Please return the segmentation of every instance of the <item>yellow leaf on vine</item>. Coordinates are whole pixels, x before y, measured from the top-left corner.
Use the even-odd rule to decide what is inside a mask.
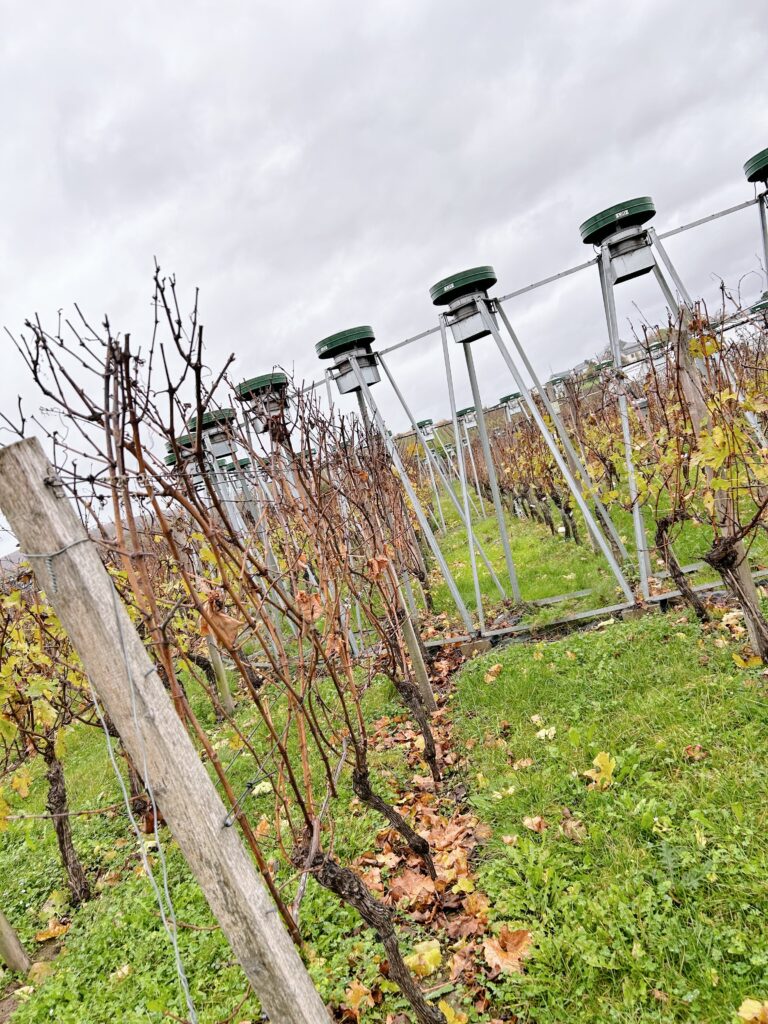
[[[23,765],[15,773],[11,783],[12,787],[22,799],[28,797],[31,783],[31,772],[27,766]]]

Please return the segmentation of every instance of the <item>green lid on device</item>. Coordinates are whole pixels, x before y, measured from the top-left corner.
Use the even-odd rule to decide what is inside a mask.
[[[281,387],[286,385],[288,379],[286,374],[279,371],[258,376],[242,382],[237,386],[235,390],[238,397],[243,398],[265,391]]]
[[[497,276],[492,266],[480,266],[463,271],[440,280],[430,288],[430,296],[434,305],[446,305],[458,297],[472,292],[485,291],[497,283]]]
[[[644,224],[655,216],[656,210],[652,198],[647,196],[628,200],[610,207],[588,219],[580,225],[580,233],[584,244],[600,244],[606,238],[618,231],[625,228]]]
[[[749,159],[744,166],[744,172],[749,182],[763,182],[768,184],[768,149],[764,149]]]
[[[222,424],[228,423],[235,419],[236,415],[234,410],[229,408],[208,411],[202,416],[201,428],[204,430]],[[189,420],[187,426],[189,431],[195,431],[197,427],[197,417],[195,416]]]
[[[376,339],[371,326],[359,326],[336,333],[321,340],[315,346],[318,357],[322,359],[334,357],[350,349],[357,347],[362,344],[370,344]]]

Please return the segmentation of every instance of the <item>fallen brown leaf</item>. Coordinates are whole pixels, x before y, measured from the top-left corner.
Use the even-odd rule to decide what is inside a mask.
[[[505,925],[501,929],[498,938],[486,938],[483,943],[483,950],[485,958],[492,970],[492,977],[501,973],[522,973],[522,961],[528,954],[532,938],[531,932],[525,929],[511,930]]]
[[[579,819],[574,817],[569,809],[565,806],[562,813],[562,819],[560,825],[561,831],[564,836],[575,843],[580,844],[584,842],[587,837],[587,829],[583,822]]]
[[[50,919],[46,928],[36,933],[35,938],[36,942],[44,942],[54,938],[57,938],[65,934],[70,929],[70,924],[65,924],[55,918]]]

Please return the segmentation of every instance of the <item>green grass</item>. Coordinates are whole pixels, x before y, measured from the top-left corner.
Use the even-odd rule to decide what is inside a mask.
[[[3,879],[3,909],[34,959],[38,945],[34,938],[52,916],[70,918],[72,923],[51,977],[17,1008],[12,1024],[89,1024],[162,1022],[170,1012],[186,1020],[187,1009],[177,978],[172,949],[163,927],[149,880],[141,870],[137,849],[124,813],[71,819],[75,844],[91,880],[118,872],[118,882],[99,887],[97,898],[74,911],[69,905],[66,884],[50,822],[38,819],[12,822],[0,836],[0,869]],[[247,982],[210,913],[201,892],[167,831],[162,830],[171,894],[179,921],[194,928],[179,928],[179,947],[202,1024],[214,1024],[228,1018],[247,992]],[[339,1004],[353,978],[376,979],[383,951],[356,915],[310,879],[302,908],[302,931],[307,940],[305,960],[324,1000]],[[79,725],[71,731],[64,761],[71,810],[119,802],[119,789],[108,760],[102,731]],[[354,802],[348,773],[343,773],[339,786],[341,818],[335,839],[335,851],[344,863],[370,849],[372,837],[386,822]],[[228,741],[234,734],[228,727],[217,727],[209,704],[199,688],[186,679],[190,700],[226,764],[235,754]],[[47,787],[39,758],[32,763],[32,784],[28,798],[9,795],[13,813],[32,815],[44,812]],[[379,681],[366,694],[366,715],[370,719],[403,712],[391,686]],[[372,778],[381,793],[393,799],[392,779],[403,767],[395,750],[378,756]],[[238,794],[255,771],[245,754],[238,757],[227,776]],[[253,821],[272,814],[272,797],[263,795],[249,797],[248,809]],[[257,712],[244,701],[237,714],[240,727],[246,734],[257,719]],[[249,995],[236,1020],[259,1019],[259,1000]],[[285,898],[292,900],[294,874],[283,865],[277,868],[277,884],[289,883]],[[0,996],[13,983],[13,976],[0,966]],[[408,1004],[391,995],[390,1008],[404,1010]],[[151,853],[150,859],[159,880],[159,857]],[[127,977],[115,976],[126,964],[131,966]]]
[[[513,644],[469,663],[457,676],[450,708],[459,750],[466,750],[469,800],[493,831],[475,866],[478,887],[490,897],[493,924],[530,928],[535,945],[524,974],[489,982],[495,1014],[516,1014],[522,1024],[736,1021],[734,1011],[746,996],[768,998],[768,788],[765,766],[768,750],[766,681],[759,671],[740,671],[732,660],[733,642],[721,649],[714,641],[724,630],[705,631],[679,611],[570,636],[553,644]],[[75,818],[75,842],[92,878],[116,870],[120,880],[76,912],[51,977],[15,1010],[13,1024],[161,1023],[165,1014],[187,1015],[148,879],[135,871],[138,862],[124,817]],[[176,848],[165,833],[171,889],[179,920],[203,930],[180,928],[180,948],[202,1024],[226,1021],[246,992],[245,981]],[[310,881],[302,911],[308,967],[324,999],[337,1006],[355,977],[370,986],[378,976],[382,951],[355,915]],[[4,909],[34,952],[34,934],[61,905],[65,887],[49,822],[15,822],[0,838]],[[72,808],[110,803],[119,799],[100,731],[79,726],[70,737],[66,768]],[[336,848],[344,862],[370,848],[381,819],[354,804],[345,774],[336,815]],[[385,794],[407,787],[412,772],[394,749],[373,754],[376,777]],[[614,783],[604,793],[588,789],[583,773],[602,750],[616,759]],[[368,718],[401,711],[388,685],[377,683],[367,694]],[[39,763],[33,765],[33,791],[13,807],[28,814],[44,810],[45,787]],[[566,839],[558,828],[564,806],[583,822],[588,836],[581,846]],[[192,688],[193,703],[226,756],[229,731],[217,729],[200,695]],[[390,993],[383,1005],[366,1011],[363,1022],[379,1022],[407,1007]],[[481,1021],[466,990],[458,985],[449,997],[476,1022]],[[552,825],[540,836],[526,830],[522,818],[542,814]],[[236,791],[253,772],[246,755],[231,770]],[[250,996],[233,1020],[258,1020],[258,1001]],[[536,739],[535,714],[557,730],[552,741]],[[699,763],[686,760],[683,748],[698,742],[710,755]],[[268,795],[248,804],[254,820],[271,812]],[[403,940],[407,948],[424,935],[411,925]],[[496,682],[484,682],[489,665],[503,665]],[[515,772],[512,761],[532,757],[535,765]],[[255,719],[247,705],[238,712],[242,726]],[[132,972],[122,980],[115,974],[128,963]],[[450,944],[441,936],[447,962]],[[501,838],[517,835],[517,846]]]
[[[587,532],[582,515],[576,510],[574,514],[582,543],[576,544],[559,535],[554,537],[545,525],[504,513],[523,603],[521,621],[534,628],[574,613],[622,603],[625,599],[602,554],[593,551],[587,541]],[[471,613],[477,607],[466,533],[455,509],[443,501],[446,530],[437,536],[462,598]],[[673,547],[682,566],[701,560],[712,544],[712,532],[709,527],[687,522],[672,531]],[[492,514],[473,523],[473,529],[506,592],[512,595],[496,517]],[[479,582],[487,624],[503,611],[502,598],[479,554],[477,560]],[[436,569],[431,580],[436,610],[448,614],[454,625],[459,623],[449,589]],[[634,549],[633,516],[622,509],[612,508],[611,513],[618,532],[630,555]],[[768,537],[761,533],[756,538],[750,552],[753,569],[768,565]],[[588,596],[572,598],[542,607],[524,603],[589,589]],[[689,576],[694,585],[718,581],[717,573],[705,566]],[[650,509],[643,508],[647,541],[652,547],[655,536],[655,523]],[[652,572],[661,578],[665,568],[653,546],[650,553]],[[622,567],[631,586],[637,584],[637,568],[630,563]],[[555,507],[551,510],[557,527],[561,523]],[[492,512],[492,506],[486,501],[486,511]],[[666,585],[673,590],[673,584],[667,578]]]
[[[494,830],[479,872],[481,886],[489,893],[496,918],[533,931],[536,947],[525,974],[499,985],[498,1000],[527,1022],[729,1021],[746,995],[768,996],[768,783],[764,769],[768,746],[768,702],[763,677],[735,671],[730,651],[718,649],[695,624],[670,614],[567,638],[547,646],[516,645],[471,664],[459,677],[453,716],[469,751],[474,805]],[[615,783],[603,792],[588,789],[583,773],[601,750],[616,758]],[[588,839],[580,846],[564,837],[558,828],[564,806],[585,823]],[[552,825],[540,836],[523,827],[523,817],[541,815]],[[557,730],[553,741],[536,739],[535,714]],[[698,742],[710,755],[699,763],[685,760],[684,747]],[[491,663],[504,665],[495,684],[483,681]],[[532,757],[534,766],[514,772],[511,761]],[[514,847],[503,844],[503,835],[519,837]]]
[[[617,603],[621,598],[615,579],[601,555],[593,553],[586,542],[578,545],[559,536],[553,537],[546,526],[505,513],[511,549],[523,601],[527,602],[588,589],[594,590],[588,597],[570,599],[542,609],[530,607],[525,612],[525,621],[532,624],[542,623],[570,612]],[[447,531],[437,536],[465,604],[471,610],[477,608],[466,532],[454,508],[447,509],[444,504]],[[503,549],[495,516],[491,515],[473,524],[473,529],[507,594],[512,595]],[[479,554],[477,558],[479,584],[489,622],[500,609],[501,595]],[[438,574],[434,574],[433,591],[437,610],[455,616],[455,611],[448,587]],[[581,536],[586,537],[579,518]]]

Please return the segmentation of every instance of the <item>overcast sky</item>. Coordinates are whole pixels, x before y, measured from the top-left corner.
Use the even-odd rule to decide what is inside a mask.
[[[588,258],[578,232],[580,221],[611,204],[646,193],[655,199],[659,231],[751,197],[742,163],[768,144],[768,11],[765,0],[677,0],[459,3],[455,0],[267,2],[256,0],[133,2],[6,2],[1,5],[0,62],[2,225],[0,232],[0,322],[15,330],[34,312],[50,323],[76,300],[94,318],[108,311],[114,325],[138,338],[149,330],[152,258],[177,275],[183,291],[198,285],[212,364],[234,351],[242,378],[281,364],[310,379],[319,372],[313,344],[326,334],[362,323],[372,324],[383,347],[435,323],[427,289],[443,275],[481,263],[494,264],[504,293]],[[589,271],[507,306],[541,374],[565,369],[606,344],[596,273]],[[718,275],[732,284],[760,267],[757,212],[752,208],[669,243],[691,293],[715,297]],[[437,347],[424,342],[401,354],[392,363],[419,416],[445,414],[446,400]],[[10,345],[4,340],[0,400],[6,409],[21,391],[31,412],[39,404]],[[513,389],[487,342],[474,346],[488,403]],[[622,287],[622,323],[640,307],[653,320],[662,310],[644,281]],[[383,383],[377,393],[395,428],[403,426]],[[754,272],[743,283],[748,299],[765,287]],[[459,373],[459,404],[470,400],[464,375]]]

